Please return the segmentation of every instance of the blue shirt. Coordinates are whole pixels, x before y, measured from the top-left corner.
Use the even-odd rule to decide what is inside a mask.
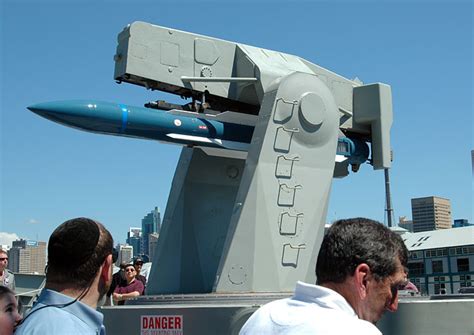
[[[15,335],[30,334],[46,334],[51,335],[58,334],[105,335],[105,328],[103,325],[103,315],[87,305],[79,301],[74,302],[70,305],[64,307],[60,307],[75,300],[70,297],[49,289],[44,289],[32,309],[25,318],[24,322],[15,330]],[[49,305],[58,305],[58,304],[62,306],[48,306]]]

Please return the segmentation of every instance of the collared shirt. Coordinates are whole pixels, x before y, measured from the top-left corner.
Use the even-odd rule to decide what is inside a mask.
[[[298,282],[293,297],[274,301],[263,306],[252,315],[240,331],[240,335],[259,334],[306,334],[325,335],[342,334],[381,335],[381,332],[371,323],[367,321],[359,319],[354,310],[342,296],[333,290],[324,287]]]
[[[6,269],[5,269],[3,274],[3,278],[1,283],[0,284],[1,285],[7,287],[13,291],[15,292],[16,288],[15,283],[15,278],[13,273]]]
[[[77,301],[67,306],[63,306],[75,300],[70,297],[49,289],[44,289],[32,309],[25,318],[24,322],[15,330],[15,335],[32,334],[46,334],[50,335],[61,334],[105,335],[105,328],[103,325],[103,315],[84,303]]]

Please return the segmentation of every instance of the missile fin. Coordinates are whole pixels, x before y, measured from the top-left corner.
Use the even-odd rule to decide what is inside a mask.
[[[249,145],[248,143],[224,140],[204,137],[190,135],[178,134],[174,133],[170,133],[165,136],[175,139],[186,141],[206,143],[211,143],[223,148],[232,150],[243,151],[248,151]]]

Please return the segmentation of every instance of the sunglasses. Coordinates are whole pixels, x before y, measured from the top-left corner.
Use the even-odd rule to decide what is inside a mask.
[[[8,257],[4,258],[0,258],[0,261],[3,261],[8,260]]]
[[[124,270],[126,271],[124,272],[135,272],[135,269],[133,268],[129,268]]]

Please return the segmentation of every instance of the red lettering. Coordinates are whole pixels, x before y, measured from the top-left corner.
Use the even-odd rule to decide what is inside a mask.
[[[153,329],[158,330],[162,329],[163,330],[183,330],[183,317],[178,315],[169,315],[165,316],[141,316],[141,330],[149,330]]]
[[[181,317],[175,317],[175,329],[182,329],[181,322]]]

